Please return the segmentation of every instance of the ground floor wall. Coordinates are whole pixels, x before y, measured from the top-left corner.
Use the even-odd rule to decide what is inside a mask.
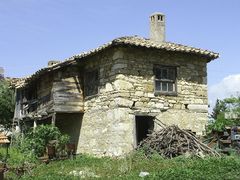
[[[178,110],[174,109],[171,109],[154,112],[150,109],[145,108],[141,109],[137,109],[126,107],[116,107],[114,108],[101,107],[102,109],[98,108],[89,110],[84,113],[57,113],[56,116],[55,125],[59,128],[61,132],[70,136],[70,143],[74,143],[76,145],[77,153],[85,153],[100,156],[120,156],[128,153],[135,149],[139,142],[139,138],[141,139],[152,130],[158,130],[162,127],[158,125],[160,120],[164,125],[170,125],[174,124],[183,129],[190,129],[198,135],[203,135],[205,131],[205,126],[207,122],[207,112],[198,112],[187,109]],[[44,124],[51,124],[51,118],[37,122],[38,126],[44,122]]]
[[[105,111],[101,110],[97,110],[91,111],[86,112],[83,117],[81,132],[78,145],[78,153],[85,153],[97,155],[114,156],[119,156],[129,152],[134,148],[134,115],[130,114],[129,109],[125,108],[116,108],[114,109],[109,109]]]
[[[166,125],[170,125],[174,124],[183,129],[190,129],[198,135],[203,135],[205,130],[205,126],[207,122],[207,113],[194,111],[187,109],[178,110],[174,109],[162,110],[157,112],[147,108],[137,109],[138,108],[120,107],[116,106],[115,108],[109,108],[105,107],[87,110],[85,113],[56,113],[55,125],[59,128],[61,132],[70,136],[70,143],[74,143],[76,145],[77,153],[85,153],[98,156],[120,156],[128,153],[135,149],[140,141],[141,140],[146,137],[146,134],[153,130],[158,130],[162,127],[159,125],[159,121]],[[38,126],[44,122],[46,124],[51,124],[51,118],[37,122]]]
[[[207,122],[207,113],[205,112],[197,112],[186,110],[177,110],[171,109],[167,111],[160,113],[156,116],[157,119],[161,121],[165,124],[168,125],[172,125],[174,124],[179,126],[180,128],[190,130],[196,133],[196,135],[200,135],[200,136],[205,134],[205,130]],[[157,126],[156,126],[157,128],[159,127]]]
[[[157,119],[167,125],[175,124],[184,129],[189,129],[195,132],[199,135],[203,134],[205,130],[205,126],[207,121],[207,113],[199,112],[192,112],[188,110],[176,110],[170,109],[166,111],[157,113],[143,112],[136,111],[130,108],[125,108],[117,107],[112,109],[87,111],[82,117],[82,121],[79,139],[77,149],[77,153],[84,153],[91,154],[99,156],[118,156],[126,154],[132,151],[137,145],[137,137],[136,124],[136,117],[139,116],[152,117],[153,120]],[[154,123],[154,130],[161,128],[158,124]],[[140,120],[144,118],[140,118]]]

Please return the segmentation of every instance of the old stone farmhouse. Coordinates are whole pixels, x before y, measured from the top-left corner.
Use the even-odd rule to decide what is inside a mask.
[[[71,141],[77,145],[77,152],[97,155],[118,156],[133,150],[149,131],[158,128],[154,120],[156,118],[167,124],[176,124],[185,129],[190,129],[200,135],[204,132],[207,116],[208,101],[207,94],[207,63],[217,58],[218,54],[210,51],[165,41],[165,16],[160,13],[154,13],[150,18],[150,39],[134,36],[117,38],[91,51],[74,56],[62,62],[51,61],[46,68],[41,69],[17,85],[16,99],[15,121],[19,123],[23,122],[31,126],[36,126],[40,124],[54,124],[63,132],[71,135]]]

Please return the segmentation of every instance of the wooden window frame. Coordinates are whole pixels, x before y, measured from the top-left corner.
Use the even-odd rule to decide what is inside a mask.
[[[89,97],[97,95],[99,92],[99,70],[97,69],[93,69],[89,70],[86,70],[84,73],[84,95],[85,97]],[[93,89],[95,89],[92,93],[89,89],[89,84],[88,86],[87,82],[88,84],[90,79],[88,78],[90,74],[94,74],[96,76],[95,81],[95,85],[94,83],[95,88]]]
[[[155,65],[154,70],[154,94],[157,95],[169,95],[176,96],[177,94],[177,67],[175,66],[165,66]],[[165,76],[167,76],[168,77],[164,78],[162,76],[164,69],[167,72]],[[157,83],[159,83],[161,84],[160,87],[162,89],[158,90],[157,89]],[[167,90],[163,90],[163,82],[164,84],[165,82]],[[172,90],[169,90],[169,84],[172,84]],[[173,71],[174,74],[170,75],[169,73],[171,73],[168,71]],[[160,70],[161,75],[157,75],[157,74]],[[172,78],[169,77],[172,76]]]

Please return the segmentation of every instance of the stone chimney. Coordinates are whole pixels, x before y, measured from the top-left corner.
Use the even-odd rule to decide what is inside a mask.
[[[60,61],[53,60],[49,60],[51,61],[48,61],[48,67],[52,66],[56,64],[60,63]]]
[[[157,43],[161,43],[165,41],[165,15],[161,13],[157,12],[155,13],[153,13],[150,17],[150,40],[157,42]]]

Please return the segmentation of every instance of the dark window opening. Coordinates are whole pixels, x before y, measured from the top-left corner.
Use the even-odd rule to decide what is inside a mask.
[[[149,116],[137,116],[135,117],[136,125],[136,141],[138,146],[140,142],[146,138],[147,138],[147,135],[152,133],[152,132],[154,128],[154,124],[153,117]]]
[[[159,15],[158,18],[159,21],[163,21],[163,16]]]
[[[94,95],[98,93],[99,78],[99,74],[98,70],[92,70],[94,71],[89,71],[85,73],[84,80],[84,84],[85,96],[89,96]]]
[[[48,117],[48,118],[40,120],[37,121],[37,126],[42,125],[51,125],[52,123],[52,117]]]
[[[167,93],[171,94],[172,93],[176,93],[176,82],[177,72],[176,67],[161,66],[154,69],[155,81],[155,92],[163,93]]]

